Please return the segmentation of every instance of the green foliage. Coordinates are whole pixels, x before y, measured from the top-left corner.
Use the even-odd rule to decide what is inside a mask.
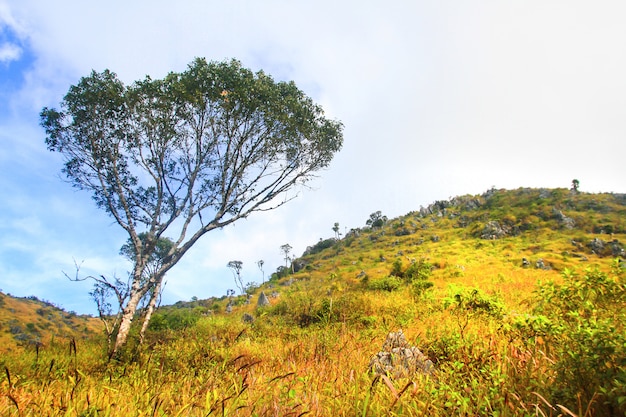
[[[465,338],[467,326],[475,319],[499,319],[503,316],[505,309],[503,304],[499,301],[497,297],[488,295],[476,288],[466,288],[453,285],[449,285],[448,295],[443,301],[444,308],[450,310],[452,314],[456,319],[461,338]]]
[[[424,295],[426,291],[434,286],[433,282],[428,280],[432,276],[433,265],[421,258],[419,261],[413,261],[405,270],[400,258],[396,258],[393,262],[389,277],[401,279],[404,283],[409,283],[411,293],[414,298],[420,298]],[[388,291],[392,291],[398,288],[395,286],[396,282],[388,283],[390,282],[374,282],[374,285],[385,286],[389,287]]]
[[[403,270],[403,266],[402,262],[400,258],[396,258],[392,264],[392,268],[390,272],[390,275],[395,277],[402,278],[404,274]]]
[[[348,323],[355,325],[361,324],[368,325],[375,319],[370,317],[372,311],[370,302],[364,297],[349,293],[334,297],[316,297],[311,294],[305,293],[292,294],[288,299],[282,299],[274,306],[267,309],[268,314],[275,316],[279,316],[288,324],[294,324],[304,328],[315,324]]]
[[[291,82],[276,82],[262,71],[255,73],[243,67],[239,61],[211,62],[197,57],[184,72],[169,74],[162,79],[146,78],[126,87],[112,71],[93,72],[69,88],[58,109],[43,108],[39,120],[45,131],[48,150],[61,153],[65,161],[63,172],[73,186],[91,193],[96,204],[115,220],[131,239],[135,258],[129,295],[119,328],[115,349],[124,344],[138,302],[149,289],[142,280],[146,266],[160,238],[169,235],[173,243],[158,269],[149,274],[159,285],[164,274],[176,264],[204,234],[228,225],[259,211],[266,211],[281,205],[273,203],[278,199],[284,203],[286,194],[313,177],[316,172],[327,167],[343,145],[342,123],[325,118],[323,110]],[[143,243],[139,237],[143,231],[147,238]]]
[[[366,225],[374,229],[381,228],[382,228],[387,221],[388,220],[387,216],[384,216],[381,211],[375,211],[377,212],[372,213],[369,218],[366,222]]]
[[[395,276],[380,277],[382,278],[369,279],[366,285],[369,290],[385,291],[390,292],[397,290],[403,285],[403,281],[399,278]]]
[[[444,299],[444,308],[451,308],[457,314],[469,314],[479,316],[488,316],[496,318],[501,318],[505,310],[504,305],[500,302],[496,296],[491,296],[476,288],[466,288],[453,285],[449,286],[449,296]]]
[[[313,255],[318,253],[324,250],[332,247],[337,244],[338,240],[335,238],[324,239],[324,240],[320,239],[315,245],[307,247],[303,255],[304,256]]]
[[[426,290],[431,289],[434,285],[434,283],[430,281],[426,280],[416,280],[411,283],[411,294],[412,294],[414,298],[421,298],[426,292]]]
[[[190,309],[173,309],[166,313],[158,312],[155,313],[152,318],[149,325],[149,330],[154,331],[173,330],[175,331],[184,329],[192,326],[196,324],[200,317],[198,310]]]
[[[410,282],[419,281],[424,281],[430,279],[432,275],[433,265],[425,260],[421,259],[412,263],[406,270],[403,275],[406,280]]]
[[[427,280],[431,277],[433,268],[432,264],[423,259],[417,261],[413,260],[405,270],[401,258],[396,258],[393,263],[390,275],[401,278],[410,283],[416,280]]]
[[[626,308],[626,280],[617,260],[613,272],[609,274],[596,270],[589,269],[581,276],[569,270],[563,271],[563,283],[548,282],[540,287],[537,294],[539,302],[536,310],[550,319],[550,325],[542,329],[549,341],[552,354],[556,359],[555,368],[557,375],[552,391],[553,400],[569,407],[576,407],[578,401],[593,410],[593,415],[623,415],[626,411]]]
[[[273,273],[270,277],[269,281],[272,282],[276,282],[282,278],[286,277],[291,274],[291,269],[282,265],[277,267],[276,272]]]

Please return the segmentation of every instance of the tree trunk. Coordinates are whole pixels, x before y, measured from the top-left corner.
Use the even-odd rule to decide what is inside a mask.
[[[123,310],[122,316],[115,343],[112,353],[113,356],[118,353],[120,349],[126,342],[131,328],[132,322],[138,306],[147,289],[141,285],[141,276],[143,272],[143,268],[135,266],[134,277],[127,305]]]
[[[150,300],[146,309],[146,313],[144,319],[140,333],[139,343],[142,344],[144,340],[145,333],[149,324],[152,315],[155,309],[156,303],[161,291],[161,279],[159,278],[156,283],[152,294]]]

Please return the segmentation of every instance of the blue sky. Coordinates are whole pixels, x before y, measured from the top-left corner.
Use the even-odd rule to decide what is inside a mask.
[[[94,205],[89,195],[73,189],[61,178],[62,158],[47,151],[37,117],[43,106],[56,107],[70,86],[93,70],[111,69],[125,82],[182,70],[196,56],[217,60],[236,58],[254,70],[262,69],[280,80],[292,80],[345,126],[345,145],[328,170],[295,200],[276,211],[260,214],[204,237],[168,275],[164,303],[199,297],[220,296],[235,285],[226,262],[242,260],[244,281],[260,281],[256,261],[263,258],[267,275],[283,262],[279,247],[288,242],[298,255],[321,238],[333,237],[332,226],[338,221],[342,228],[363,227],[370,213],[379,210],[393,218],[438,200],[462,194],[478,194],[490,188],[566,187],[577,177],[584,192],[625,192],[626,123],[626,3],[621,1],[531,0],[522,2],[478,1],[343,1],[296,2],[283,0],[210,2],[189,0],[175,4],[157,0],[93,2],[73,1],[0,0],[0,290],[19,296],[35,295],[81,313],[95,312],[88,294],[90,283],[69,283],[62,271],[74,276],[76,263],[81,265],[80,273],[124,276],[129,265],[117,254],[126,237],[118,226]]]

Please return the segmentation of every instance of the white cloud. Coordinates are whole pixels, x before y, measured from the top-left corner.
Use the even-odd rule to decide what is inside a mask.
[[[9,43],[5,43],[0,45],[0,62],[5,63],[5,64],[19,59],[22,53],[22,49],[17,45]]]
[[[5,65],[13,61],[20,59],[23,51],[19,44],[15,42],[12,38],[14,34],[18,36],[22,35],[22,27],[14,17],[8,5],[4,2],[0,2],[0,63],[5,64]]]

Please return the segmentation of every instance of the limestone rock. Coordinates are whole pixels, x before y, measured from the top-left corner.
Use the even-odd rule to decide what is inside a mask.
[[[575,223],[574,219],[568,217],[555,207],[553,209],[553,213],[554,217],[558,220],[561,225],[567,229],[570,230],[574,228],[576,223]]]
[[[604,250],[606,243],[604,240],[598,238],[594,238],[593,240],[588,243],[588,246],[594,254],[601,254]]]
[[[395,377],[409,377],[417,373],[421,374],[430,375],[435,371],[433,362],[428,359],[418,348],[409,344],[401,329],[397,332],[392,332],[388,334],[381,351],[371,358],[369,367],[375,375],[389,375]]]
[[[482,231],[480,237],[483,239],[487,239],[491,240],[494,239],[498,239],[507,236],[509,233],[509,228],[501,224],[497,221],[489,221],[485,226]]]
[[[270,305],[269,299],[267,297],[264,292],[261,292],[261,293],[259,296],[257,303],[257,307],[262,307]]]
[[[617,239],[615,239],[610,243],[612,254],[615,257],[626,257],[626,252],[620,243]]]

